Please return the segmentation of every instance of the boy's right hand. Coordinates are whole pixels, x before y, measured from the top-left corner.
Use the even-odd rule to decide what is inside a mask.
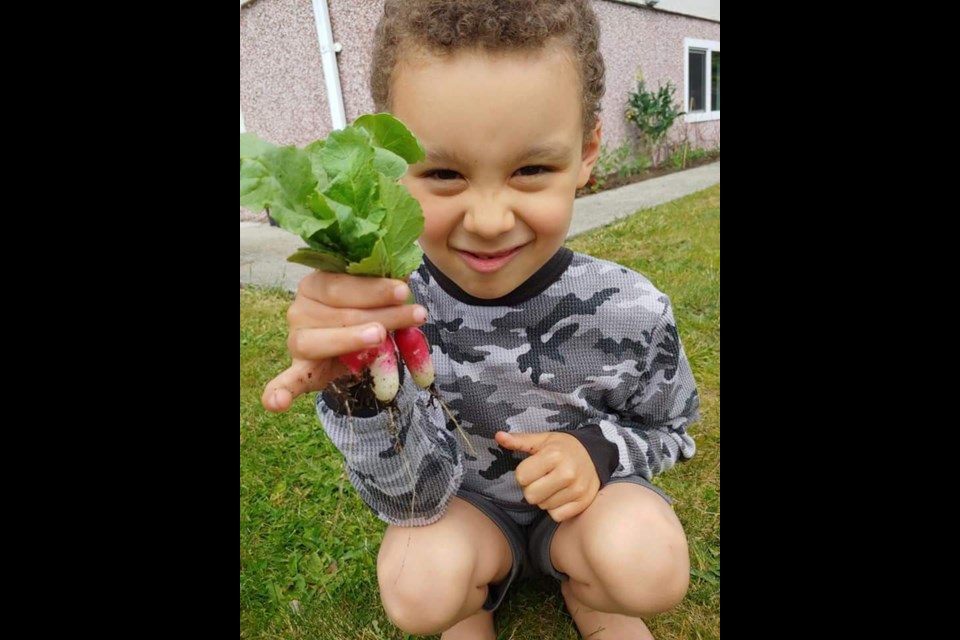
[[[348,373],[347,368],[337,360],[338,356],[377,346],[386,338],[386,332],[406,327],[422,325],[426,320],[426,309],[419,305],[408,305],[409,289],[403,281],[315,271],[303,278],[299,285],[296,297],[288,311],[288,349],[292,358],[292,365],[268,384],[262,396],[262,404],[269,411],[279,413],[287,410],[295,398],[305,393],[324,389],[330,381]]]

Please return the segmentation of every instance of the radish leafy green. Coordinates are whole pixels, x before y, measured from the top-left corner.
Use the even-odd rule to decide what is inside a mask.
[[[250,133],[240,134],[240,204],[254,210],[267,208],[280,227],[301,237],[308,245],[287,259],[319,270],[403,279],[419,267],[423,254],[415,242],[423,231],[424,221],[421,206],[397,180],[404,175],[408,166],[424,159],[423,147],[405,125],[387,113],[362,115],[350,126],[302,148],[294,146],[275,146]]]

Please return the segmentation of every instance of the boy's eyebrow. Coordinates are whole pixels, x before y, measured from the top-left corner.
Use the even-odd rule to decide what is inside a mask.
[[[563,160],[568,158],[572,151],[565,145],[557,143],[540,143],[529,148],[517,158],[519,160],[540,159]]]
[[[562,144],[552,143],[540,143],[529,148],[519,155],[516,161],[535,159],[564,160],[568,158],[571,152],[569,148]],[[426,161],[435,164],[466,164],[457,153],[438,148],[426,150]]]

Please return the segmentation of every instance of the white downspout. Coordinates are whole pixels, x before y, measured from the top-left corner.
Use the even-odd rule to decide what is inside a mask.
[[[338,130],[346,127],[346,119],[342,92],[340,82],[336,53],[340,51],[341,47],[339,43],[334,43],[327,0],[313,0],[313,7],[322,60],[323,71],[331,113],[333,129]]]

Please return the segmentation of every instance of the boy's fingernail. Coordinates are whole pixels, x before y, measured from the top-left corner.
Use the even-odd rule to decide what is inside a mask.
[[[421,323],[425,322],[427,319],[427,311],[423,307],[419,307],[415,309],[413,316],[416,322]]]
[[[406,301],[409,295],[409,291],[408,287],[401,285],[395,288],[395,299],[401,302]]]
[[[364,342],[371,345],[377,345],[381,343],[383,339],[379,327],[369,327],[361,332],[360,336],[363,341]]]

